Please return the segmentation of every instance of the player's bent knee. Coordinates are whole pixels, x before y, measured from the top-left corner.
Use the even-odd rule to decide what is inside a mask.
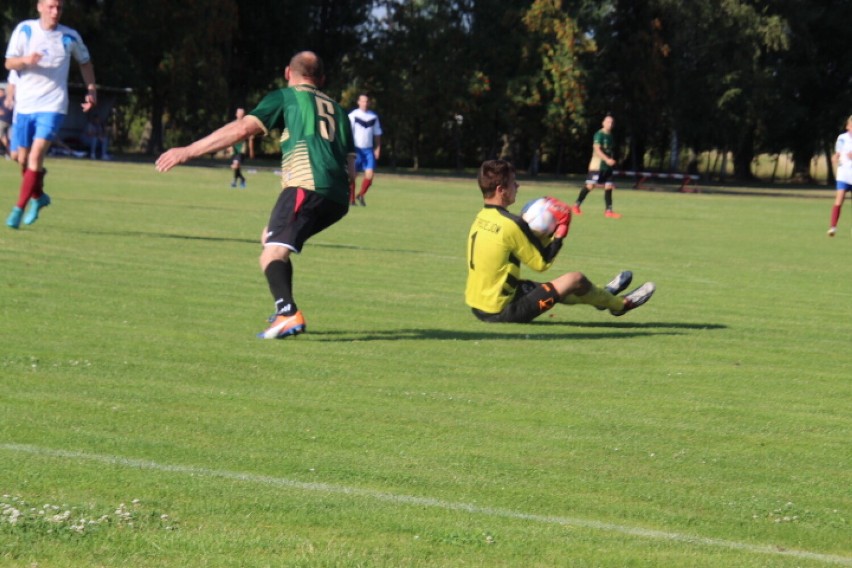
[[[581,272],[573,272],[564,274],[551,283],[562,298],[570,294],[583,294],[589,290],[590,286],[589,280]]]
[[[289,248],[279,245],[265,245],[259,259],[261,269],[265,271],[266,267],[273,262],[282,260],[285,261],[289,258],[291,252]]]

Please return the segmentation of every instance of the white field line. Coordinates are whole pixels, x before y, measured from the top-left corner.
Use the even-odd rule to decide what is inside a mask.
[[[305,482],[269,476],[188,466],[164,464],[151,461],[81,452],[52,449],[29,445],[5,443],[0,445],[0,450],[49,457],[88,461],[130,468],[240,481],[262,485],[322,493],[361,497],[394,504],[427,507],[451,511],[462,511],[472,514],[527,521],[544,524],[570,526],[621,534],[647,539],[712,547],[762,554],[790,557],[846,566],[852,566],[852,557],[818,553],[766,545],[759,545],[671,532],[654,530],[570,517],[534,514],[517,511],[435,499],[323,483]]]

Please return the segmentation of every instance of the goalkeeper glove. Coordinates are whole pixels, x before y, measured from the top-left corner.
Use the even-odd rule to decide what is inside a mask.
[[[554,233],[554,238],[563,238],[567,235],[572,217],[571,207],[566,204],[553,197],[548,197],[548,209],[553,215],[557,222],[557,227]]]

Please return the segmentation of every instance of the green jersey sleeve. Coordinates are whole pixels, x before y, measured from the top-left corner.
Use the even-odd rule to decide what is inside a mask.
[[[283,93],[280,89],[267,94],[260,102],[249,114],[257,118],[263,125],[267,131],[278,128],[279,129],[284,128],[285,124],[285,110]]]

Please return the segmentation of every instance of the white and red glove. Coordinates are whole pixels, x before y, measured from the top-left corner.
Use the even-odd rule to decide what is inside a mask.
[[[567,235],[572,217],[572,211],[570,206],[553,197],[548,197],[548,209],[553,215],[557,222],[557,226],[553,236],[556,238],[563,238]]]

